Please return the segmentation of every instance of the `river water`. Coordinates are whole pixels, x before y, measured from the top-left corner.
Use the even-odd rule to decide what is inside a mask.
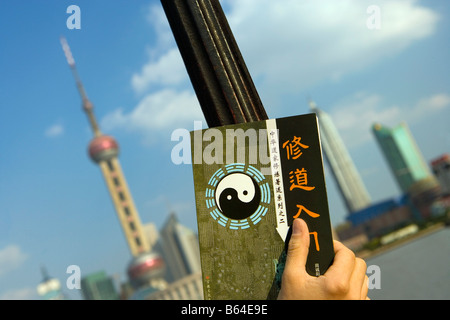
[[[447,227],[431,234],[426,235],[376,256],[366,259],[368,270],[372,264],[380,268],[373,267],[369,275],[371,277],[372,287],[380,286],[380,289],[373,288],[369,290],[368,296],[374,300],[381,300],[418,299],[433,300],[450,299],[450,228]],[[376,270],[380,270],[377,277]]]

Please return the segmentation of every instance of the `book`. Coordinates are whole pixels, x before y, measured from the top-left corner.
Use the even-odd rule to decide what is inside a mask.
[[[290,226],[295,218],[305,219],[310,232],[310,245],[306,269],[311,276],[323,275],[333,261],[334,251],[317,116],[313,113],[302,115],[191,131],[192,161],[204,296],[206,300],[276,299],[281,285],[281,278],[286,257],[285,242],[289,241]]]

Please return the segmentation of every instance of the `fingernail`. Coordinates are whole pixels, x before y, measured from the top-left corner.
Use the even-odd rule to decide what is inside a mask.
[[[301,228],[300,223],[301,225],[300,219],[294,219],[292,227],[292,233],[295,234],[300,234],[301,232]]]

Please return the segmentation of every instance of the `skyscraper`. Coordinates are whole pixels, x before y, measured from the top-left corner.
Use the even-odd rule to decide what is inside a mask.
[[[119,296],[114,285],[113,278],[107,275],[105,271],[100,271],[84,276],[81,280],[81,288],[83,296],[85,300],[118,300]]]
[[[349,214],[362,209],[370,205],[371,201],[369,195],[355,166],[330,116],[324,111],[319,109],[312,100],[309,104],[312,112],[316,112],[319,122],[320,137],[325,159],[329,165],[330,169]]]
[[[377,123],[372,126],[372,130],[383,154],[400,189],[403,193],[407,193],[412,185],[425,178],[431,176],[431,172],[420,151],[406,123],[402,123],[391,129]]]
[[[68,63],[75,79],[78,90],[82,100],[82,107],[87,115],[91,127],[93,131],[94,137],[91,141],[88,148],[90,158],[100,167],[118,217],[133,258],[128,267],[128,274],[131,284],[136,288],[148,285],[164,286],[161,280],[163,276],[165,268],[164,262],[160,256],[155,252],[150,252],[150,246],[143,230],[139,215],[130,192],[118,158],[119,150],[119,146],[117,142],[113,137],[103,134],[100,130],[93,112],[93,105],[88,98],[77,71],[76,66],[69,47],[65,39],[61,37],[61,43]]]
[[[199,244],[197,235],[190,229],[180,224],[175,214],[171,213],[160,233],[162,241],[160,243],[165,261],[167,261],[168,267],[168,273],[167,275],[170,282],[175,281],[187,276],[201,271],[200,258]]]

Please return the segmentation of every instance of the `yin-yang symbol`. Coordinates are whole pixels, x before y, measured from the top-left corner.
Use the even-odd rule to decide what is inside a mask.
[[[235,172],[237,173],[232,173],[224,177],[218,184],[215,191],[215,199],[218,209],[227,217],[231,219],[242,220],[252,215],[257,209],[260,203],[261,197],[261,191],[258,185],[253,178],[246,174]]]

